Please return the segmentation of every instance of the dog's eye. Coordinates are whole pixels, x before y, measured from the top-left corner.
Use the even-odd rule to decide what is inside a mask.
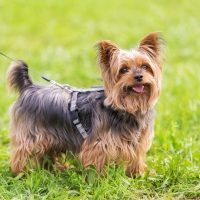
[[[126,74],[125,73],[129,72],[129,68],[127,67],[122,67],[120,70],[121,75],[122,74]]]
[[[147,64],[143,64],[141,67],[142,69],[147,70],[148,70],[149,66]]]

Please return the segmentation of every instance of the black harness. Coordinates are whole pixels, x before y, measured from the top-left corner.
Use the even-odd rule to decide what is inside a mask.
[[[80,121],[78,113],[78,109],[77,104],[78,95],[79,93],[100,91],[104,91],[104,88],[102,87],[95,87],[87,89],[82,89],[72,88],[67,87],[68,91],[70,88],[71,93],[71,97],[70,106],[69,111],[70,109],[70,115],[72,123],[73,123],[77,130],[79,134],[81,134],[84,139],[88,136],[88,134],[86,130],[84,128],[81,122]]]
[[[79,134],[81,134],[84,139],[88,136],[88,134],[86,130],[84,128],[81,122],[80,121],[78,113],[78,108],[77,104],[78,94],[80,93],[93,92],[104,91],[104,90],[103,86],[95,86],[91,88],[86,89],[78,88],[73,87],[67,84],[63,85],[60,84],[43,76],[42,77],[43,79],[51,83],[52,84],[57,86],[63,89],[69,91],[67,92],[71,93],[71,100],[69,105],[70,105],[69,109],[70,113],[70,117],[72,122],[76,128]]]

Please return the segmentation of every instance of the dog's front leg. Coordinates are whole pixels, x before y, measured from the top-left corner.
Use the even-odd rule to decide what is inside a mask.
[[[129,162],[126,170],[126,175],[130,177],[134,177],[135,175],[139,175],[143,174],[147,167],[144,161],[144,156],[142,155],[137,155],[136,159],[132,160],[134,161]]]
[[[152,143],[152,141],[154,134],[153,127],[151,126],[149,127],[148,127],[143,131],[142,132],[138,147],[137,146],[136,153],[136,158],[129,163],[127,167],[126,174],[129,176],[134,176],[137,174],[143,174],[146,169],[147,169],[147,165],[145,163],[145,156],[147,152],[150,148]]]
[[[104,147],[102,143],[102,142],[97,139],[92,141],[86,139],[83,144],[81,150],[79,157],[84,167],[87,167],[91,165],[95,166],[95,167],[97,171],[101,171],[103,168],[106,162],[107,157],[105,151],[104,152]]]

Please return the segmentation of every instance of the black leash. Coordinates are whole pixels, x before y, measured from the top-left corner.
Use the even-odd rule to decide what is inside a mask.
[[[99,87],[93,87],[89,89],[84,89],[73,87],[67,84],[62,85],[53,80],[50,79],[44,76],[39,75],[39,73],[31,68],[31,72],[32,71],[39,76],[44,80],[52,84],[53,85],[54,85],[68,91],[69,92],[77,91],[78,92],[84,92],[91,91],[104,90],[103,88],[98,86]],[[9,60],[14,62],[18,62],[19,64],[19,61],[13,58],[12,58],[4,53],[2,52],[0,52],[0,56],[1,55]]]
[[[68,89],[68,85],[67,84],[65,88],[63,85],[62,85],[53,80],[51,80],[46,77],[39,75],[37,71],[36,73],[36,71],[32,69],[30,70],[34,71],[34,73],[38,74],[42,79],[50,83],[59,87],[63,89]],[[12,58],[4,53],[2,52],[0,52],[0,56],[1,55],[11,61],[18,62],[19,64],[18,60],[17,60],[13,58]]]
[[[0,53],[1,55],[6,58],[12,61],[16,61],[16,60],[12,58],[1,52]]]
[[[52,84],[65,90],[66,90],[72,94],[71,97],[70,115],[72,122],[76,128],[79,133],[80,134],[81,134],[84,139],[88,137],[88,134],[81,122],[79,118],[78,112],[77,103],[78,94],[81,92],[85,92],[100,91],[104,91],[104,88],[100,86],[101,87],[95,87],[87,89],[76,88],[66,84],[64,85],[62,85],[53,80],[51,80],[43,76],[40,76],[42,79]],[[19,61],[10,57],[5,54],[1,52],[0,51],[0,55],[1,55],[6,58],[10,60],[11,61],[18,62],[19,64]],[[39,73],[34,70],[34,72],[38,74]]]

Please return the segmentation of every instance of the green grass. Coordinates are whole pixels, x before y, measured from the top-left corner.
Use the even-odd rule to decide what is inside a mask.
[[[21,174],[16,177],[9,170],[9,145],[8,132],[9,122],[8,111],[9,107],[16,98],[15,94],[8,93],[4,82],[9,61],[0,56],[0,199],[112,199],[200,199],[200,98],[200,38],[200,14],[199,10],[200,4],[198,0],[189,1],[185,0],[175,1],[171,0],[165,1],[158,0],[152,1],[121,0],[99,1],[79,0],[73,1],[51,0],[45,1],[33,0],[28,1],[22,0],[10,1],[0,0],[0,50],[12,57],[26,60],[30,66],[30,73],[35,82],[44,84],[39,75],[43,75],[63,83],[67,83],[77,86],[87,87],[91,85],[101,84],[99,71],[96,65],[96,53],[93,47],[96,41],[103,39],[110,39],[117,43],[124,48],[130,48],[135,46],[140,38],[152,31],[162,31],[167,44],[166,51],[163,81],[163,88],[160,100],[157,106],[157,114],[155,128],[155,138],[151,149],[147,157],[147,161],[151,174],[147,173],[143,176],[132,179],[125,176],[123,168],[111,166],[107,170],[107,176],[103,177],[95,175],[94,169],[85,172],[77,162],[69,171],[61,172],[55,171],[51,172],[41,169],[36,169],[29,173]]]

